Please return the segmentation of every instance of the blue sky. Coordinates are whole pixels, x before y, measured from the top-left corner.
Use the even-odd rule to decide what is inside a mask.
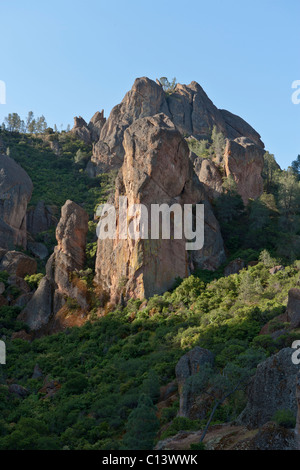
[[[163,0],[140,1],[65,0],[46,2],[34,0],[0,1],[0,33],[1,47],[0,80],[5,81],[7,88],[7,104],[0,106],[0,123],[9,112],[18,112],[23,118],[30,109],[37,115],[44,114],[49,125],[73,124],[73,116],[80,115],[88,121],[96,110],[104,108],[106,117],[131,87],[136,77],[145,76],[154,79],[161,76],[176,77],[178,82],[189,84],[192,80],[199,82],[217,107],[227,109],[248,121],[261,135],[267,149],[274,154],[279,164],[285,169],[300,152],[300,135],[299,128],[300,106],[291,103],[292,82],[300,79],[299,28],[300,0],[192,0],[188,2]]]

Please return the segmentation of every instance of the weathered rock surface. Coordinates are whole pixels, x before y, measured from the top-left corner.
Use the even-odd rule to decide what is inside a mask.
[[[226,174],[227,177],[231,175],[235,181],[237,186],[237,191],[242,197],[244,204],[248,203],[249,198],[257,199],[262,194],[263,190],[263,186],[262,173],[264,162],[263,156],[265,152],[263,148],[255,144],[249,139],[245,137],[241,137],[234,140],[228,140],[226,146],[224,158]]]
[[[46,275],[41,281],[31,300],[26,307],[21,313],[18,318],[28,324],[32,330],[37,330],[48,323],[52,316],[56,314],[64,304],[67,297],[75,299],[82,309],[88,308],[83,284],[78,281],[74,273],[84,267],[86,238],[88,227],[88,215],[82,208],[72,201],[68,200],[62,208],[60,221],[57,227],[56,236],[58,244],[55,248],[54,252],[49,259],[46,266]]]
[[[221,171],[213,161],[209,159],[203,159],[200,157],[196,157],[194,164],[194,168],[200,182],[204,185],[206,192],[207,197],[211,200],[216,199],[223,191],[223,181]]]
[[[169,240],[165,239],[134,240],[130,239],[98,240],[95,281],[105,293],[109,293],[112,303],[133,297],[138,298],[148,297],[165,291],[172,287],[177,276],[186,277],[195,265],[201,264],[209,269],[217,266],[221,259],[225,257],[223,244],[218,224],[207,202],[205,216],[206,229],[205,243],[203,249],[189,257],[185,247],[185,238]],[[117,183],[115,198],[115,206],[118,211],[119,196],[126,195],[128,199],[128,205],[141,204],[146,206],[150,215],[150,204],[195,204],[203,199],[203,188],[195,179],[190,160],[188,147],[181,135],[166,115],[160,114],[153,117],[142,118],[135,121],[125,132],[124,137],[125,159]]]
[[[209,137],[214,125],[227,139],[234,139],[247,138],[255,146],[251,149],[247,149],[246,159],[256,147],[263,149],[264,145],[256,131],[241,118],[227,111],[218,109],[208,97],[200,85],[194,81],[189,85],[177,84],[174,93],[167,97],[161,86],[146,77],[135,79],[133,87],[125,96],[122,102],[114,107],[109,117],[101,130],[100,137],[94,146],[92,161],[96,166],[96,172],[106,172],[113,168],[120,168],[123,162],[125,153],[123,142],[124,132],[134,121],[143,117],[153,116],[159,113],[163,113],[168,116],[183,136],[189,135],[198,140]],[[211,162],[206,161],[203,165],[200,178],[208,187],[212,186],[212,192],[219,192],[222,180],[222,176]],[[252,188],[244,189],[245,197],[257,197],[257,187],[252,195]],[[242,154],[240,148],[238,154]],[[85,122],[80,125],[86,126]],[[89,172],[93,173],[91,167]]]
[[[78,139],[82,140],[87,144],[91,144],[91,134],[89,128],[88,130],[88,125],[84,119],[80,116],[78,117],[74,117],[74,125],[70,132],[75,135]]]
[[[297,410],[297,416],[295,434],[296,434],[297,446],[298,450],[300,450],[300,370],[297,375],[296,384],[296,390]]]
[[[98,110],[87,125],[86,121],[80,116],[74,118],[74,125],[70,132],[75,135],[78,139],[83,140],[86,144],[90,144],[99,140],[101,131],[107,119],[104,116],[104,112],[102,109],[101,114]]]
[[[292,356],[293,350],[290,348],[285,348],[258,365],[256,373],[249,387],[248,394],[248,403],[238,419],[238,421],[252,428],[260,427],[272,419],[275,412],[281,409],[289,409],[296,415],[297,410],[296,393],[296,379],[299,367],[292,362]]]
[[[251,440],[250,445],[251,450],[292,450],[297,450],[297,442],[295,436],[294,430],[285,428],[280,426],[273,422],[269,422],[264,424],[253,439]]]
[[[28,242],[28,250],[36,257],[40,259],[46,259],[49,254],[47,247],[42,243],[38,242]]]
[[[244,120],[240,117],[226,110],[221,109],[220,111],[225,121],[227,132],[227,137],[231,139],[235,139],[241,137],[248,137],[252,141],[258,146],[264,148],[264,144],[261,140],[261,136]]]
[[[294,288],[293,288],[289,290],[288,295],[288,301],[286,313],[287,315],[287,319],[290,323],[290,327],[293,328],[299,328],[300,326],[300,289]]]
[[[214,356],[210,351],[197,346],[186,354],[180,358],[176,366],[175,371],[180,399],[179,416],[188,417],[192,419],[201,419],[205,417],[207,409],[207,404],[205,400],[201,400],[197,404],[197,396],[192,386],[188,387],[185,386],[187,379],[199,372],[204,365],[213,365],[214,361]]]
[[[245,266],[246,265],[245,261],[240,258],[237,258],[229,263],[225,268],[224,271],[224,276],[228,276],[230,275],[239,273]]]
[[[31,234],[35,235],[44,231],[46,231],[50,228],[57,225],[57,220],[53,213],[52,209],[49,205],[45,205],[43,201],[39,201],[36,206],[29,209],[27,213],[27,229]]]
[[[2,253],[0,256],[0,271],[6,271],[10,274],[15,275],[21,278],[28,274],[29,275],[35,274],[37,270],[37,262],[32,258],[28,256],[21,252],[15,251],[8,251],[4,253],[2,249]]]
[[[17,245],[22,246],[26,248],[27,239],[26,228],[26,215],[27,205],[31,197],[33,187],[31,179],[25,171],[11,158],[5,155],[0,155],[0,198],[1,202],[0,207],[0,247],[10,249]]]

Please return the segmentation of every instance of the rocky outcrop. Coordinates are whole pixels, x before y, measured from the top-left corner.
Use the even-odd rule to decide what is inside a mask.
[[[102,109],[101,114],[98,110],[91,119],[89,124],[80,116],[74,118],[74,125],[70,132],[74,135],[79,139],[84,141],[87,144],[91,144],[99,140],[101,131],[107,119],[104,116],[104,112]]]
[[[62,208],[61,213],[61,218],[56,230],[56,236],[58,244],[55,248],[54,252],[49,259],[46,266],[46,275],[41,281],[37,290],[28,304],[19,316],[19,319],[27,323],[31,329],[36,330],[48,324],[49,320],[61,309],[68,297],[75,300],[82,309],[87,309],[86,290],[84,284],[77,278],[76,273],[84,267],[86,238],[88,227],[88,215],[82,208],[72,201],[68,200]]]
[[[15,275],[20,278],[24,278],[25,275],[31,275],[36,273],[37,269],[37,262],[32,258],[28,256],[21,252],[15,251],[9,251],[1,250],[0,257],[0,271],[7,271],[10,275]]]
[[[295,434],[296,434],[297,446],[298,450],[300,450],[300,370],[297,375],[296,384],[296,390],[297,410],[297,416]]]
[[[220,110],[222,115],[225,122],[227,131],[226,136],[230,139],[235,139],[241,137],[246,137],[256,144],[258,146],[264,148],[264,144],[261,139],[261,136],[244,120],[240,117],[226,110]]]
[[[103,291],[109,294],[112,304],[131,297],[142,298],[162,293],[172,287],[176,277],[186,277],[196,265],[207,266],[208,270],[216,267],[224,255],[224,248],[218,224],[207,202],[205,210],[206,235],[203,249],[189,255],[185,247],[186,239],[146,239],[133,240],[129,237],[125,240],[118,238],[112,240],[99,238],[97,252],[95,281]],[[189,158],[189,151],[186,142],[167,116],[163,114],[158,115],[137,120],[125,131],[124,137],[125,159],[116,184],[115,207],[119,212],[119,196],[127,195],[128,205],[143,204],[148,210],[149,217],[151,213],[150,204],[159,204],[191,204],[200,203],[205,192],[195,177]],[[152,225],[150,216],[148,229]],[[117,229],[121,223],[117,218]]]
[[[284,450],[297,450],[297,442],[296,442],[294,430],[285,428],[280,426],[273,422],[269,422],[264,424],[253,439],[250,442],[250,446],[251,450],[266,450],[270,451],[275,450],[275,451]]]
[[[263,181],[261,176],[264,164],[264,160],[263,156],[265,152],[263,148],[253,143],[250,139],[243,137],[234,140],[234,141],[228,139],[225,151],[224,159],[226,174],[227,177],[232,176],[236,183],[237,187],[237,191],[242,197],[244,204],[247,204],[250,198],[256,199],[263,193]]]
[[[246,265],[245,261],[240,258],[237,258],[229,263],[225,268],[224,271],[224,276],[226,276],[226,277],[230,275],[239,273]]]
[[[27,205],[31,197],[33,188],[32,181],[24,170],[11,158],[6,155],[0,155],[0,247],[10,249],[17,245],[26,248],[27,241],[26,224],[26,215]]]
[[[202,159],[201,157],[197,157],[194,162],[194,166],[195,172],[198,177],[200,182],[204,185],[207,197],[211,200],[216,199],[223,191],[223,180],[221,171],[218,167],[215,162],[209,159]]]
[[[52,227],[57,225],[57,220],[53,213],[51,206],[44,204],[44,201],[39,201],[36,206],[30,207],[27,213],[27,230],[33,235],[49,230]]]
[[[92,161],[95,165],[96,172],[106,172],[114,168],[120,168],[123,162],[125,153],[123,142],[124,132],[133,122],[141,118],[163,113],[170,118],[173,123],[183,136],[190,136],[199,140],[209,137],[214,126],[228,139],[238,139],[242,137],[250,140],[254,146],[263,149],[264,145],[256,131],[241,118],[224,110],[219,110],[208,97],[200,85],[194,81],[189,85],[178,84],[172,94],[167,96],[160,85],[145,77],[135,79],[133,87],[125,96],[122,102],[114,107],[109,117],[101,130],[99,140],[94,146]],[[219,192],[222,176],[217,172],[214,164],[206,161],[203,165],[201,180],[215,191]],[[252,196],[251,187],[245,196],[256,197],[256,191]],[[81,123],[81,127],[86,127],[86,123]],[[248,155],[251,149],[247,149]]]
[[[199,398],[193,389],[192,384],[188,388],[186,385],[188,379],[199,372],[204,365],[213,365],[214,361],[214,356],[210,351],[197,346],[186,354],[182,356],[176,366],[175,370],[178,386],[178,390],[180,398],[179,416],[188,417],[192,419],[204,419],[207,411],[207,400],[196,400]]]
[[[287,317],[287,321],[291,322],[290,323],[290,327],[293,328],[299,328],[300,326],[300,289],[294,288],[293,288],[289,290],[288,295],[288,301],[286,313]]]
[[[260,427],[272,419],[276,411],[282,409],[291,410],[296,415],[297,410],[296,393],[296,379],[299,367],[292,362],[292,356],[293,350],[290,348],[285,348],[258,365],[256,373],[248,389],[248,403],[238,419],[239,422],[252,428]]]

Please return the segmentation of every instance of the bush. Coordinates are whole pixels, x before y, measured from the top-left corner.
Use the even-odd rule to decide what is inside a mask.
[[[288,409],[280,409],[282,410],[277,410],[273,417],[273,420],[279,425],[285,428],[294,428],[296,423],[296,419],[292,411]]]

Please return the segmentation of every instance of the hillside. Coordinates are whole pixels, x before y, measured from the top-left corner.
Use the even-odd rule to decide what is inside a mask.
[[[106,119],[98,111],[88,124],[79,116],[70,132],[56,132],[48,128],[42,133],[17,132],[1,128],[0,151],[8,169],[1,172],[0,197],[3,203],[0,212],[0,333],[7,346],[7,365],[0,368],[0,449],[93,449],[110,450],[133,449],[202,448],[203,429],[209,424],[204,440],[205,448],[265,448],[269,433],[276,435],[277,448],[295,448],[294,435],[297,413],[296,386],[298,370],[291,360],[293,341],[298,340],[300,332],[300,295],[299,282],[300,260],[300,190],[299,157],[287,171],[280,169],[273,156],[266,150],[259,134],[241,118],[215,106],[196,82],[186,85],[177,84],[171,91],[145,77],[135,80],[132,88]],[[187,253],[183,239],[102,240],[96,236],[97,208],[108,201],[116,204],[120,195],[126,195],[130,203],[143,203],[147,208],[156,203],[205,204],[204,247]],[[14,170],[16,163],[28,174],[28,182]],[[220,432],[224,434],[221,443],[213,437]],[[260,376],[265,371],[265,384]],[[230,437],[235,432],[239,439]]]

